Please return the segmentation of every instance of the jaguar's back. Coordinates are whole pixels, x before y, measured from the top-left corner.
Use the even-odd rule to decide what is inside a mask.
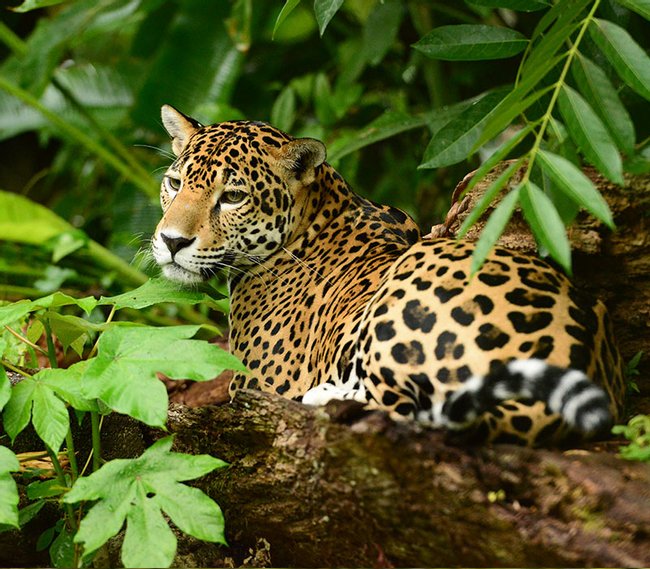
[[[188,283],[208,278],[227,267],[231,294],[231,347],[252,373],[235,376],[231,388],[254,387],[317,404],[332,398],[352,398],[389,411],[394,418],[411,417],[435,425],[478,432],[481,436],[537,444],[563,435],[567,427],[590,434],[604,430],[617,415],[623,395],[621,364],[602,305],[581,299],[564,276],[545,262],[497,248],[477,276],[469,278],[470,244],[444,240],[421,240],[416,224],[402,211],[370,202],[354,194],[340,176],[325,161],[324,145],[312,139],[295,139],[263,123],[240,121],[204,127],[167,106],[162,116],[178,158],[167,172],[160,195],[165,212],[153,240],[154,255],[168,277]]]

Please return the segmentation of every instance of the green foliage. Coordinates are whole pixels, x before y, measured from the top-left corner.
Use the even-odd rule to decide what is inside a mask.
[[[64,506],[65,522],[45,532],[39,546],[48,547],[54,567],[78,566],[81,560],[91,561],[94,552],[127,523],[121,558],[127,568],[146,565],[169,566],[175,555],[176,539],[161,514],[166,513],[178,528],[200,539],[224,543],[223,517],[218,506],[198,490],[179,484],[224,466],[223,461],[207,456],[194,457],[170,452],[172,438],[161,440],[136,459],[111,461],[102,466],[99,443],[100,415],[114,411],[124,413],[153,426],[165,428],[168,404],[167,390],[156,374],[202,381],[211,379],[225,369],[245,369],[235,357],[212,344],[192,338],[202,329],[201,325],[156,327],[112,321],[117,311],[146,308],[160,302],[190,305],[213,300],[199,292],[180,291],[161,279],[153,279],[133,291],[116,296],[75,298],[59,292],[31,301],[26,299],[0,308],[0,325],[28,346],[47,354],[51,366],[30,375],[7,357],[8,342],[0,337],[0,406],[4,430],[12,442],[31,422],[55,468],[56,479],[34,482],[27,487],[27,497],[34,502],[18,512],[18,493],[10,472],[18,469],[18,459],[7,447],[0,447],[0,525],[17,527],[36,514],[47,500]],[[86,477],[78,470],[70,426],[70,410],[91,414],[94,473]],[[57,368],[53,332],[65,350],[71,347],[84,358],[65,369]],[[89,314],[99,306],[112,307],[106,322],[99,324],[59,310],[77,309]],[[21,381],[10,387],[4,367],[24,375]],[[69,459],[69,471],[64,470],[58,457],[63,447]],[[25,333],[19,326],[28,317],[34,322]],[[44,350],[34,342],[44,335],[49,350]],[[85,501],[100,500],[86,513]]]
[[[638,415],[629,420],[628,425],[617,425],[612,430],[613,434],[618,434],[628,439],[629,444],[620,448],[621,457],[631,460],[650,462],[650,415]]]
[[[115,459],[88,477],[80,479],[64,498],[64,502],[69,504],[98,500],[82,521],[73,542],[84,544],[84,555],[88,556],[119,532],[126,520],[127,526],[122,551],[122,561],[126,567],[142,567],[146,566],[167,567],[173,562],[177,540],[162,515],[163,510],[180,530],[207,541],[225,543],[223,516],[218,506],[199,490],[178,483],[197,478],[227,465],[222,461],[207,455],[191,456],[171,452],[172,438],[168,437],[158,441],[136,459]]]

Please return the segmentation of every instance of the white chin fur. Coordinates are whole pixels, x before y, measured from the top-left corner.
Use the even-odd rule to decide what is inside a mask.
[[[188,285],[203,282],[204,280],[200,274],[195,272],[189,271],[174,263],[172,263],[162,266],[163,275],[167,278],[175,282]]]

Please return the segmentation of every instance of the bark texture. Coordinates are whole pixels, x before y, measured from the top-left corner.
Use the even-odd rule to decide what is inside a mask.
[[[177,451],[214,454],[230,462],[232,466],[201,481],[198,485],[220,503],[226,515],[230,550],[221,552],[237,565],[263,544],[265,564],[288,567],[527,566],[647,566],[650,562],[650,466],[623,461],[608,453],[533,450],[505,445],[469,448],[452,444],[442,433],[424,430],[411,423],[396,424],[380,413],[365,414],[349,404],[336,403],[319,410],[266,394],[245,390],[229,405],[191,409],[179,406],[171,408],[169,427],[175,433]],[[212,566],[222,562],[215,549]]]

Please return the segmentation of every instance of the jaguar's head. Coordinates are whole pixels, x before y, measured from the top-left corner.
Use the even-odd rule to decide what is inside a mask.
[[[167,278],[189,284],[207,279],[226,266],[245,267],[254,265],[283,247],[293,235],[307,206],[309,189],[326,157],[325,147],[321,142],[308,138],[296,139],[264,123],[247,121],[225,122],[206,127],[166,104],[162,109],[162,121],[172,140],[172,148],[177,158],[166,171],[161,186],[161,202],[164,214],[155,231],[152,241],[153,256]]]

